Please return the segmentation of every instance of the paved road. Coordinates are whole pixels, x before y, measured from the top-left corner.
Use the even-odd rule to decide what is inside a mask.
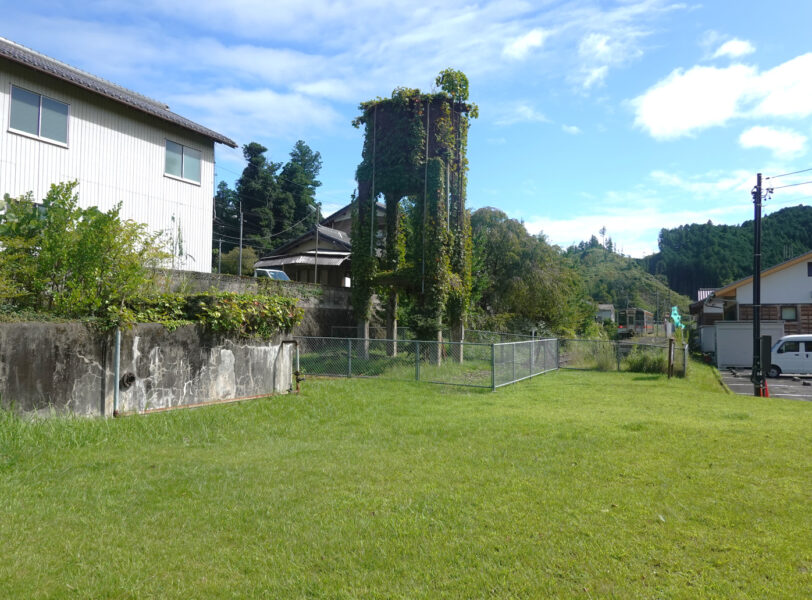
[[[771,397],[776,397],[800,400],[812,401],[812,376],[807,375],[798,377],[783,375],[777,378],[768,378],[766,383]],[[720,371],[723,381],[734,393],[745,395],[753,395],[754,386],[750,380],[750,369],[737,369],[727,368]]]

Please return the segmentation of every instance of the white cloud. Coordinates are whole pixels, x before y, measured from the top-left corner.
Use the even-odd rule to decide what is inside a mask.
[[[532,49],[537,48],[542,46],[548,34],[541,29],[536,28],[518,37],[505,45],[502,54],[504,57],[517,60],[524,59]]]
[[[707,199],[731,193],[741,192],[747,194],[755,181],[753,173],[743,170],[738,170],[730,172],[712,172],[694,175],[687,177],[661,170],[655,170],[650,173],[653,182],[660,186],[674,188],[688,192],[694,196]]]
[[[800,118],[812,115],[812,56],[812,52],[797,57],[763,73],[757,81],[753,82],[757,87],[761,101],[755,108],[754,112],[755,116],[771,116],[795,118]]]
[[[570,134],[571,135],[577,135],[581,133],[582,133],[581,129],[578,127],[574,125],[568,125],[564,124],[563,126],[562,124],[562,130],[566,133]]]
[[[292,86],[296,92],[309,96],[313,96],[342,101],[350,101],[356,99],[358,94],[358,89],[353,87],[345,80],[330,78],[304,83],[297,83]]]
[[[501,115],[493,122],[499,126],[512,125],[518,123],[546,123],[550,120],[542,113],[529,104],[523,102],[519,102],[505,107],[500,110]]]
[[[610,43],[610,36],[600,33],[590,33],[583,38],[579,45],[579,52],[583,57],[603,62],[612,62],[617,51]]]
[[[596,85],[601,85],[608,74],[608,66],[604,66],[588,69],[583,73],[582,82],[582,87],[587,90]]]
[[[755,52],[755,47],[748,41],[736,39],[731,40],[726,42],[719,47],[712,56],[712,58],[728,57],[733,58],[738,58]]]
[[[646,130],[656,139],[674,139],[713,126],[723,125],[739,113],[741,102],[750,89],[756,73],[754,68],[742,65],[734,65],[724,69],[698,66],[685,71],[678,69],[631,102],[636,112],[635,124]]]
[[[240,144],[258,137],[271,138],[297,137],[302,139],[316,131],[332,127],[341,120],[340,115],[327,104],[298,94],[279,93],[269,89],[249,90],[234,88],[220,88],[201,94],[174,95],[171,101],[182,108],[181,114],[195,113],[200,120],[214,130],[228,135]]]
[[[812,69],[812,53],[807,53],[761,73],[753,66],[737,64],[724,68],[695,66],[687,70],[678,69],[631,101],[635,114],[635,124],[657,139],[673,139],[694,134],[706,128],[723,125],[735,118],[803,118],[812,115],[812,78],[808,77]]]
[[[739,138],[740,145],[744,148],[755,148],[762,147],[772,151],[776,157],[789,158],[805,154],[807,137],[790,129],[780,129],[762,126],[754,126],[743,132]]]

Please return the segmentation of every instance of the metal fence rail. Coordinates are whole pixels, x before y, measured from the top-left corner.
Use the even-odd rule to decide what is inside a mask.
[[[342,377],[377,377],[492,389],[553,370],[557,367],[557,339],[548,339],[523,342],[492,344],[465,342],[447,342],[408,340],[385,340],[354,338],[296,337],[298,348],[296,369],[306,375]]]
[[[559,360],[558,347],[558,340],[552,338],[528,341],[500,343],[491,345],[494,354],[493,363],[493,389],[507,385],[557,369]]]
[[[668,343],[641,343],[626,341],[614,341],[568,339],[560,341],[560,368],[567,369],[660,373],[667,374],[669,369]],[[688,350],[687,345],[680,346],[675,344],[673,355],[673,373],[680,376],[686,376]]]
[[[571,369],[657,373],[669,373],[668,344],[638,343],[634,342],[546,338],[494,343],[320,337],[295,337],[298,343],[296,369],[307,376],[356,377],[376,377],[491,389],[495,389],[560,368]],[[674,347],[673,356],[673,374],[685,376],[687,367],[687,345]]]
[[[513,333],[471,329],[465,329],[465,343],[482,343],[487,344],[520,341],[529,341],[542,339],[536,336]],[[358,330],[356,326],[341,326],[335,325],[330,327],[330,336],[336,338],[358,338]],[[369,327],[369,338],[377,340],[388,340],[387,329],[383,327]],[[397,327],[397,340],[415,340],[415,333],[410,327]],[[443,339],[451,339],[449,329],[442,332]]]

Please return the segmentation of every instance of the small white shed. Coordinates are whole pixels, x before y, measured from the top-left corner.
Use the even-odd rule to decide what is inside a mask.
[[[716,363],[718,368],[733,367],[747,367],[752,365],[753,359],[753,323],[749,321],[720,321],[715,324],[716,356]],[[784,335],[784,321],[761,321],[761,335],[771,335],[774,342]]]

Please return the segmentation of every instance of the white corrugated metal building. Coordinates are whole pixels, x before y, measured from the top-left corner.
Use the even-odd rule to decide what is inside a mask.
[[[79,70],[0,37],[0,193],[16,197],[32,191],[35,200],[42,200],[53,183],[77,180],[80,206],[96,206],[105,211],[122,202],[121,217],[144,223],[153,231],[162,231],[175,240],[182,239],[183,255],[176,257],[175,268],[205,272],[211,271],[212,241],[212,207],[214,191],[214,142],[236,147],[235,141],[171,112],[166,105]]]

